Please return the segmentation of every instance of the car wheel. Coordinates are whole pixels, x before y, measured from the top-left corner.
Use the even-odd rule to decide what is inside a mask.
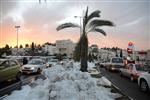
[[[40,74],[41,73],[41,69],[39,68],[38,67],[37,73]]]
[[[130,81],[133,82],[134,82],[135,79],[134,78],[132,74],[130,77]]]
[[[19,81],[20,81],[21,77],[21,72],[18,72],[16,76],[16,80]]]
[[[147,92],[148,90],[148,85],[146,81],[145,80],[141,80],[140,83],[140,90],[144,92]]]

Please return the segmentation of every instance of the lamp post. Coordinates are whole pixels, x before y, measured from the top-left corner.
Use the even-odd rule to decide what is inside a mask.
[[[18,55],[18,31],[20,27],[21,26],[15,26],[17,33],[17,57]]]
[[[81,39],[82,29],[81,29],[81,26],[82,24],[81,24],[81,19],[83,19],[83,17],[82,16],[74,16],[75,18],[80,18],[80,39]],[[80,43],[79,48],[80,48],[80,59],[81,59],[81,51],[82,49],[81,48],[82,48],[82,43]],[[82,41],[81,41],[82,42]]]
[[[80,18],[80,38],[81,36],[81,32],[82,34],[81,30],[82,32],[81,27],[81,19],[84,17],[80,16],[73,16],[76,18]]]

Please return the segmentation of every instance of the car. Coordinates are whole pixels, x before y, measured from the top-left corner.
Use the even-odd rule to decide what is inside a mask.
[[[58,63],[58,59],[52,59],[48,61],[46,65],[47,67],[51,67],[57,63]]]
[[[102,68],[105,68],[107,63],[108,62],[102,62],[100,64],[99,62],[99,66]]]
[[[119,57],[115,57],[111,58],[106,64],[105,62],[105,69],[111,71],[119,71],[119,69],[124,67],[123,58]]]
[[[20,80],[21,74],[21,70],[20,72],[21,65],[17,62],[19,61],[8,59],[0,59],[0,82],[6,81],[10,79],[14,79],[15,78],[18,82]]]
[[[148,70],[147,66],[138,64],[129,64],[124,67],[126,68],[121,68],[119,74],[120,72],[120,76],[124,76],[129,77],[131,81],[133,81],[137,80],[140,75],[142,75],[143,72],[144,74],[147,70],[148,72]]]
[[[138,79],[138,84],[140,88],[141,91],[146,92],[150,91],[150,70],[147,72],[142,74]]]
[[[46,69],[46,63],[41,59],[32,59],[32,60],[27,63],[29,64],[23,65],[21,70],[22,72],[27,74],[36,73],[40,74],[45,67]]]

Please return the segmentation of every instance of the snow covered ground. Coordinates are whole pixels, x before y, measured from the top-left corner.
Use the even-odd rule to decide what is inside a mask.
[[[111,84],[105,77],[99,78],[101,79],[92,78],[88,72],[84,72],[79,71],[80,67],[79,63],[68,63],[64,65],[56,65],[50,68],[44,70],[43,73],[44,74],[46,78],[45,80],[41,79],[39,79],[33,82],[32,84],[23,86],[21,90],[17,90],[12,92],[12,94],[4,98],[3,100],[114,100],[117,96],[118,98],[119,94],[110,92],[111,89],[110,88],[106,88],[103,86],[111,86]],[[91,63],[88,65],[91,66],[90,69],[95,65]]]

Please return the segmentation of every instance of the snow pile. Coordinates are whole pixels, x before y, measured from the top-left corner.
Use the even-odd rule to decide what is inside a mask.
[[[103,87],[102,84],[104,85],[108,84],[110,87],[111,83],[103,77],[100,79],[96,79],[91,77],[89,73],[84,73],[80,71],[79,70],[79,64],[77,63],[70,63],[65,65],[67,65],[68,66],[58,65],[55,66],[44,70],[43,73],[47,78],[45,80],[39,79],[35,81],[29,86],[30,85],[23,86],[22,90],[18,91],[14,91],[11,95],[3,99],[6,100],[114,100],[116,96],[116,94],[110,92],[110,89],[108,88]]]
[[[95,66],[95,64],[91,62],[88,62],[88,70],[93,70],[93,69]]]
[[[97,81],[97,85],[107,86],[111,86],[111,82],[107,79],[104,77],[102,77]]]

